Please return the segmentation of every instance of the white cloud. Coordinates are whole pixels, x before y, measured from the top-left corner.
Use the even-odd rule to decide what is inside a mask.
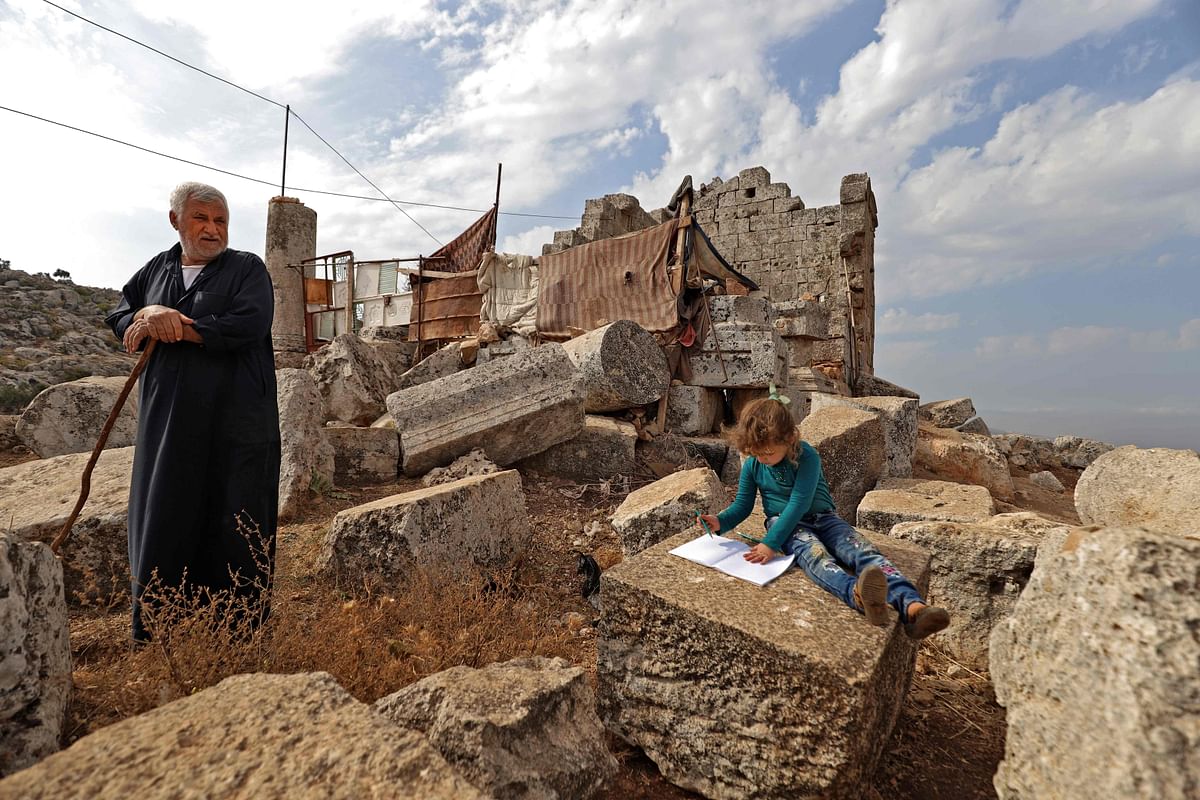
[[[877,330],[878,334],[926,333],[952,329],[958,327],[960,319],[959,313],[939,314],[930,312],[918,315],[910,314],[905,308],[887,308],[879,319]]]
[[[1163,329],[1141,331],[1120,327],[1088,326],[1056,328],[1041,336],[1029,334],[983,337],[975,349],[977,355],[986,358],[1043,358],[1102,351],[1117,353],[1142,352],[1173,352],[1200,349],[1200,317],[1183,322],[1177,331]]]
[[[915,363],[932,356],[937,343],[933,340],[920,339],[904,340],[885,339],[877,341],[875,346],[874,359],[875,370],[877,374],[886,375],[894,375],[896,370]]]
[[[506,236],[500,243],[498,248],[500,252],[526,254],[537,256],[541,254],[541,246],[552,241],[556,227],[546,225],[536,227],[518,234]]]

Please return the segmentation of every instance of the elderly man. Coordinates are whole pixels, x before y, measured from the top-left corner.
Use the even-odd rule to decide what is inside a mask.
[[[228,206],[223,194],[211,186],[191,182],[179,185],[171,194],[169,220],[179,235],[179,243],[147,262],[123,288],[121,304],[105,319],[130,353],[139,350],[151,339],[158,341],[140,382],[140,416],[130,494],[128,526],[133,602],[133,639],[149,640],[142,618],[143,593],[155,574],[163,586],[186,586],[193,595],[230,589],[254,598],[269,585],[269,566],[274,560],[280,449],[271,328],[273,313],[273,288],[263,261],[251,253],[228,249]],[[249,543],[246,531],[258,531]]]

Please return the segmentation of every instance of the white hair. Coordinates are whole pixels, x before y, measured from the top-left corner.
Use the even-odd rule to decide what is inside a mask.
[[[186,203],[191,199],[207,203],[220,202],[228,215],[229,208],[225,196],[217,189],[209,185],[197,182],[183,182],[175,187],[170,196],[170,209],[177,217],[182,216]]]

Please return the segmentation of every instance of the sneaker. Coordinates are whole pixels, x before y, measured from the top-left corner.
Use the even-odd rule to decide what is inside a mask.
[[[856,598],[869,623],[875,626],[885,626],[889,622],[887,601],[887,578],[878,566],[873,565],[867,567],[858,575],[855,591]]]
[[[904,624],[904,631],[910,639],[920,640],[945,629],[949,624],[951,618],[945,609],[934,606],[926,606],[917,613],[914,618]]]

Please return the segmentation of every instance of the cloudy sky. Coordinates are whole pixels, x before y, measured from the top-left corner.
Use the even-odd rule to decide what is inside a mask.
[[[616,191],[634,192],[646,208],[662,206],[685,173],[703,181],[761,164],[811,206],[835,203],[842,174],[868,171],[878,199],[876,373],[934,399],[970,395],[993,428],[1049,435],[1076,434],[1122,443],[1200,448],[1200,5],[1191,0],[824,0],[713,3],[598,0],[471,0],[461,3],[343,0],[302,11],[287,3],[60,0],[63,7],[292,108],[343,156],[395,199],[484,209],[492,201],[497,161],[504,164],[502,211],[573,218],[502,217],[501,249],[536,253],[555,229],[576,226],[585,199]],[[164,159],[0,110],[0,257],[27,271],[69,270],[78,283],[118,287],[149,257],[173,243],[165,200],[174,183],[195,178],[219,185],[231,200],[232,246],[262,253],[266,206],[280,179],[284,112],[271,103],[192,71],[38,0],[0,0],[0,105],[274,184],[269,186]],[[288,189],[320,213],[318,253],[351,249],[362,259],[427,254],[473,220],[474,213],[407,206],[428,235],[388,203],[320,196],[293,187],[375,196],[375,191],[305,127],[292,119],[287,160]]]

